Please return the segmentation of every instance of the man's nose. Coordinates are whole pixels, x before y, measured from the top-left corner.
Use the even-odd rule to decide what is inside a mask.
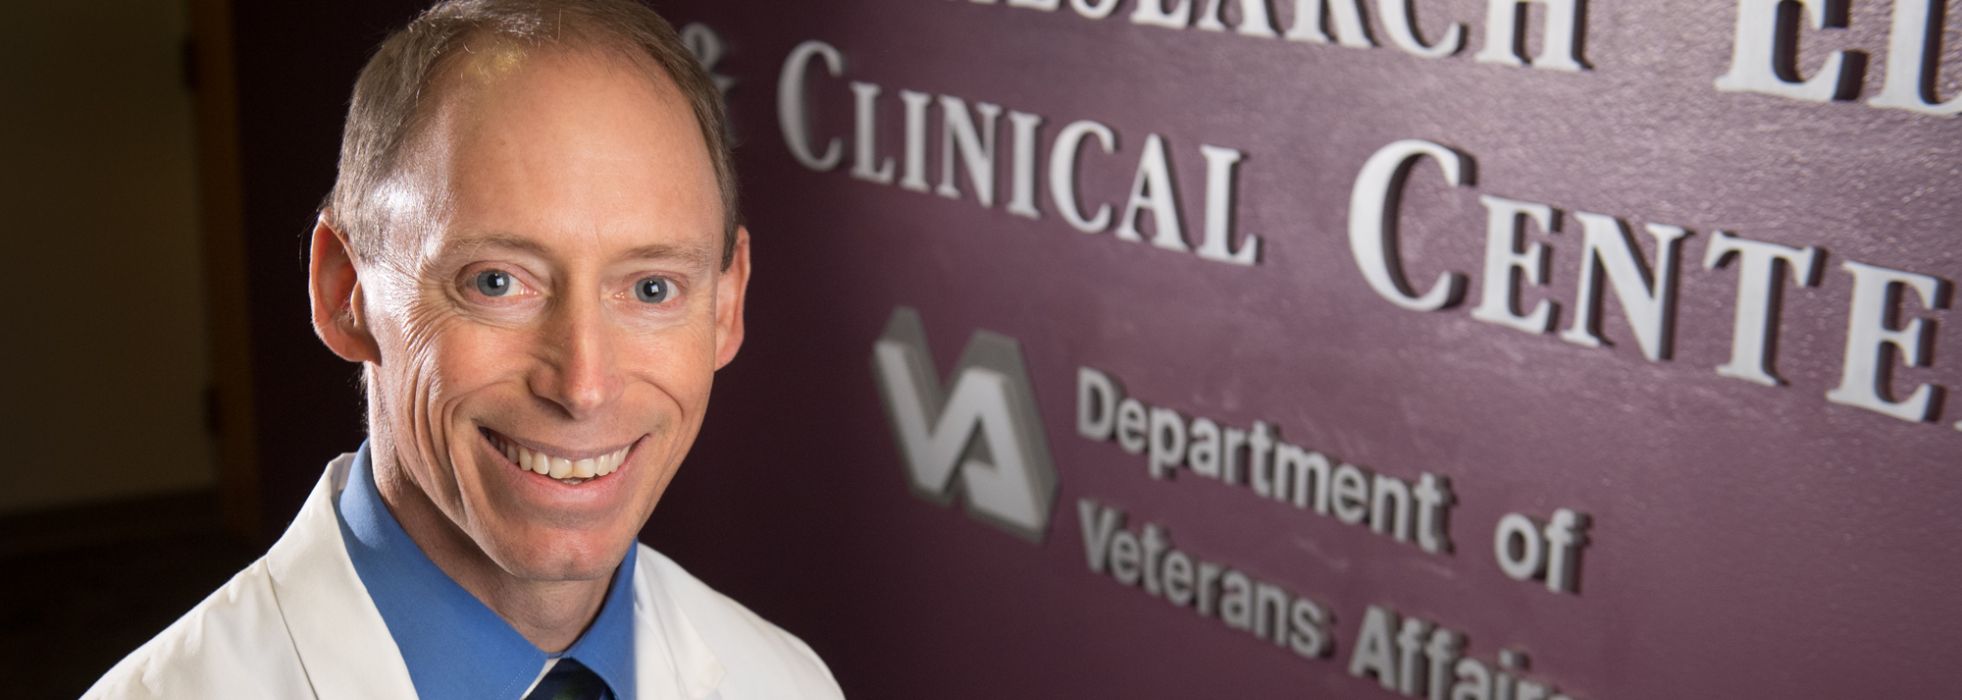
[[[624,387],[614,341],[614,333],[601,301],[596,299],[571,299],[555,307],[541,330],[545,362],[531,375],[530,386],[534,394],[559,407],[569,418],[580,419],[594,416],[618,399]]]

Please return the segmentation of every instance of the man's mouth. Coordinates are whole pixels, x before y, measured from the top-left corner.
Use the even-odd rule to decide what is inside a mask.
[[[480,430],[492,446],[519,468],[569,484],[578,484],[612,474],[621,467],[637,441],[607,453],[587,456],[570,456],[554,454],[541,448],[529,447],[488,429]]]

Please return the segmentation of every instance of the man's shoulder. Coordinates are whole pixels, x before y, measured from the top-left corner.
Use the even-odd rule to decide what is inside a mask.
[[[83,698],[241,697],[240,693],[274,692],[307,687],[290,635],[286,634],[265,559],[261,559],[243,570],[158,635],[119,662],[86,693]]]
[[[826,664],[802,640],[701,581],[672,560],[645,544],[638,544],[636,609],[643,608],[652,598],[663,595],[674,602],[692,630],[707,645],[722,668],[722,689],[727,697],[839,697],[841,693]]]
[[[285,534],[261,557],[104,675],[85,698],[399,697],[411,684],[384,626],[347,557],[332,502],[345,478],[349,457],[333,461]]]

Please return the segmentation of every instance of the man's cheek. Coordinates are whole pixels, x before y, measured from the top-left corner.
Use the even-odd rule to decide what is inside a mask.
[[[714,357],[712,337],[693,329],[678,330],[653,337],[641,337],[623,345],[620,350],[621,365],[628,374],[679,393],[688,390],[706,391]]]
[[[523,330],[491,327],[476,324],[456,323],[434,345],[434,361],[439,366],[445,390],[449,392],[465,392],[504,380],[522,377],[527,362],[534,356],[531,346],[533,335]]]

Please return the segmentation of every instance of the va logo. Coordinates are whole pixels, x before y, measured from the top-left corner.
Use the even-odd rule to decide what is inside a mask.
[[[987,331],[975,331],[950,376],[946,392],[937,378],[918,311],[899,306],[873,348],[873,370],[915,494],[945,506],[961,496],[972,516],[1038,543],[1046,533],[1056,489],[1055,473],[1018,344],[1013,338]]]

